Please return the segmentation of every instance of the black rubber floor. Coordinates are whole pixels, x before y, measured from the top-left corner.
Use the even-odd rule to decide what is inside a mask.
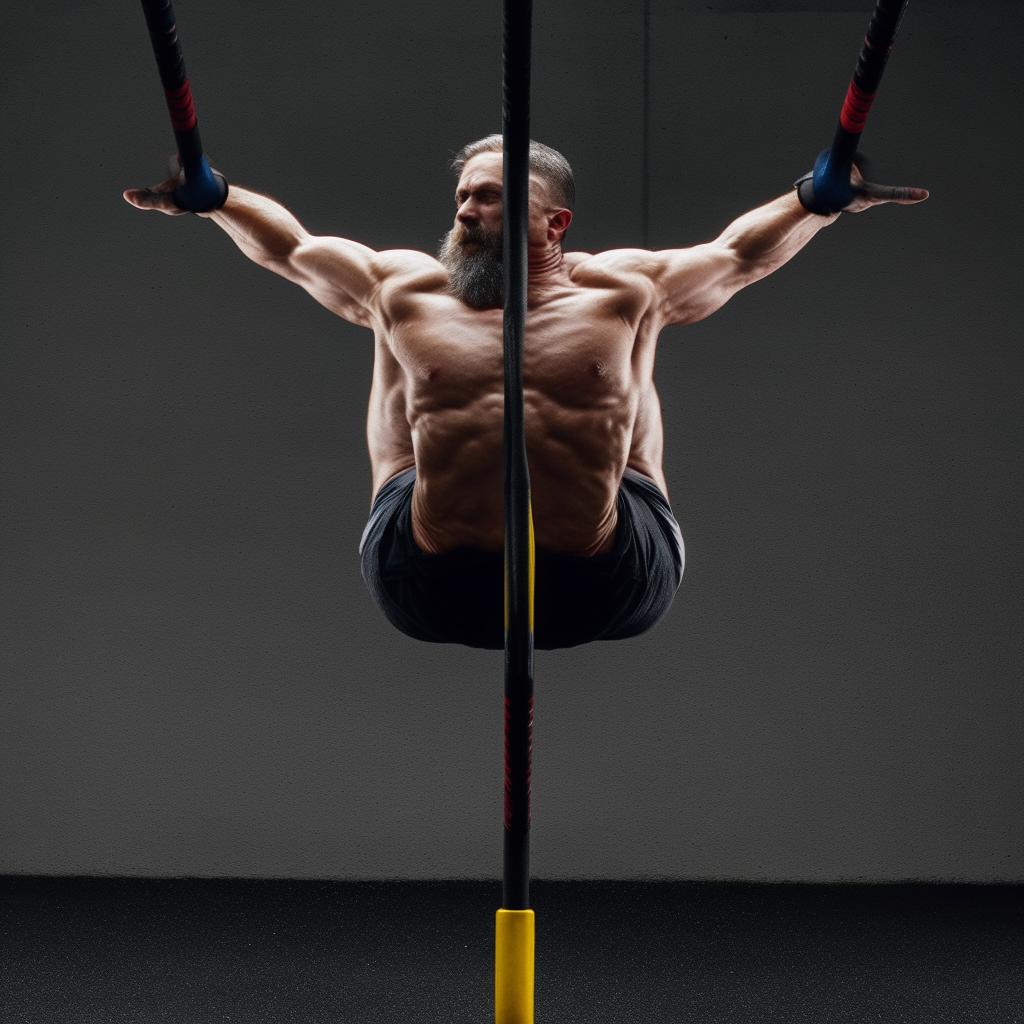
[[[203,880],[71,879],[0,877],[0,1023],[5,1024],[144,1024],[148,1022],[262,1024],[370,1024],[490,1024],[493,1020],[493,927],[501,892],[498,882],[375,883]],[[537,1024],[695,1024],[877,1022],[888,1024],[1024,1024],[1024,886],[850,886],[636,883],[533,883],[533,902],[537,915]]]

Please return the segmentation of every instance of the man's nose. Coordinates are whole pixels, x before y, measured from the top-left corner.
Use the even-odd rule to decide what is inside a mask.
[[[467,199],[457,211],[456,218],[460,223],[467,224],[475,223],[479,221],[479,216],[473,205],[471,200]]]

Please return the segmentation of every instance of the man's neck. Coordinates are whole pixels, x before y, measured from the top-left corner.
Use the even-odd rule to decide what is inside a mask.
[[[528,252],[528,264],[527,281],[528,289],[532,290],[555,284],[562,284],[567,280],[568,276],[560,246],[556,246],[539,254]]]

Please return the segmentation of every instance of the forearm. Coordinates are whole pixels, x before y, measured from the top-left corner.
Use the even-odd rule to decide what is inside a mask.
[[[199,215],[215,222],[228,234],[244,254],[261,265],[279,263],[287,259],[307,233],[298,220],[282,205],[270,198],[231,184],[226,204],[220,209]]]
[[[763,275],[771,272],[791,259],[822,229],[835,221],[840,214],[825,216],[810,213],[801,204],[794,190],[739,217],[727,227],[718,240],[728,245],[749,265],[755,268]]]

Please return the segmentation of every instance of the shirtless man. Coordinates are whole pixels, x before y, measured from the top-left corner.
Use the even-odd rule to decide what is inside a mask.
[[[574,204],[573,173],[561,153],[531,142],[526,346],[523,361],[527,446],[536,541],[536,645],[540,650],[636,635],[650,628],[667,610],[682,577],[684,545],[669,504],[662,465],[663,429],[653,370],[657,337],[667,325],[695,323],[716,311],[736,292],[781,267],[840,214],[822,216],[805,211],[794,190],[737,218],[714,240],[680,250],[619,249],[596,254],[562,251]],[[298,284],[332,312],[375,333],[375,357],[367,426],[372,475],[371,515],[360,545],[362,576],[390,622],[416,639],[498,649],[503,646],[503,542],[502,138],[497,134],[465,146],[456,157],[455,222],[436,257],[413,250],[376,251],[355,241],[309,234],[291,213],[271,199],[233,185],[223,208],[203,215],[224,229],[249,259]],[[858,192],[847,213],[889,202],[912,204],[928,198],[925,189],[869,185],[855,166],[851,180]],[[135,208],[181,215],[170,194],[180,179],[176,176],[151,189],[127,189],[122,195]]]

